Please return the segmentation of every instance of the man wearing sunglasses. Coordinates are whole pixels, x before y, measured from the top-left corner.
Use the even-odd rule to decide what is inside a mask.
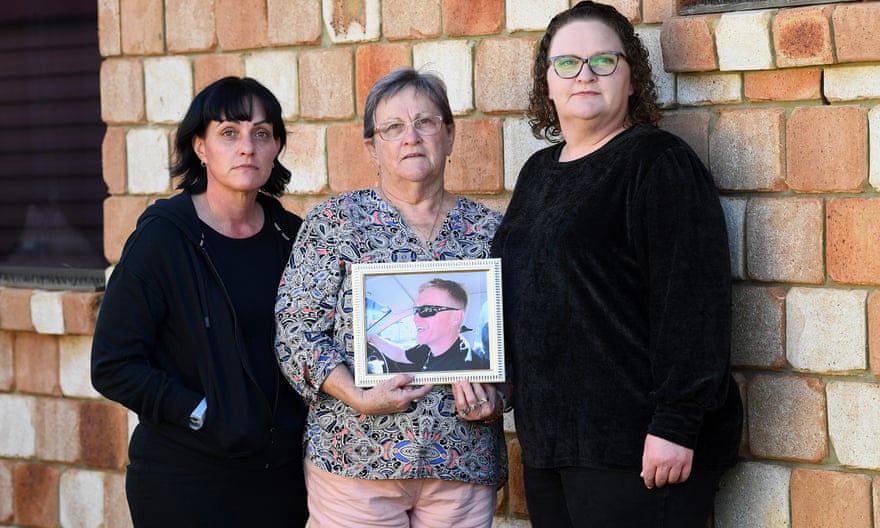
[[[368,341],[379,349],[388,358],[392,359],[402,371],[440,371],[482,369],[488,368],[488,360],[473,351],[467,341],[461,336],[468,300],[467,292],[459,283],[441,278],[435,278],[422,284],[413,309],[413,322],[415,326],[417,345],[408,349],[404,349],[374,334],[367,335]]]

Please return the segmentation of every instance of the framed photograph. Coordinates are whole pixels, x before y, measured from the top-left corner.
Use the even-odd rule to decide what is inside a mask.
[[[475,260],[429,261],[401,263],[365,263],[352,265],[355,372],[355,382],[358,387],[370,387],[401,372],[414,375],[414,384],[449,384],[462,378],[475,382],[504,382],[505,376],[500,259],[479,259]]]

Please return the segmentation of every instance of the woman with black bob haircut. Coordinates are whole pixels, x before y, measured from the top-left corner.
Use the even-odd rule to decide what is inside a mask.
[[[273,353],[274,303],[277,287],[302,219],[284,209],[278,199],[292,175],[277,159],[287,140],[278,100],[256,80],[225,76],[197,94],[176,134],[173,174],[181,177],[176,196],[156,201],[140,217],[109,280],[96,325],[92,354],[92,382],[98,392],[136,412],[139,420],[130,438],[126,493],[134,527],[199,526],[237,527],[241,526],[304,527],[307,517],[306,496],[302,466],[302,437],[305,414],[304,402],[282,378]]]
[[[197,194],[205,191],[207,186],[207,177],[204,165],[191,146],[194,137],[203,136],[211,121],[245,121],[252,120],[255,103],[259,103],[264,110],[266,119],[272,126],[274,137],[280,141],[279,156],[286,146],[287,132],[283,121],[280,103],[268,89],[254,79],[229,76],[215,82],[195,97],[188,111],[178,128],[175,142],[176,160],[172,168],[172,175],[182,177],[176,188]],[[270,196],[280,196],[284,191],[291,178],[291,172],[281,164],[276,154],[268,181],[259,189]]]

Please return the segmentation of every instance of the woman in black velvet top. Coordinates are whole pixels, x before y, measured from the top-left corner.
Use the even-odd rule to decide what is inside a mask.
[[[508,210],[493,242],[493,256],[502,258],[507,353],[512,365],[518,437],[522,447],[528,508],[534,526],[705,527],[722,473],[736,463],[742,424],[742,405],[729,370],[731,311],[729,257],[724,216],[711,174],[683,140],[655,127],[660,118],[647,53],[627,19],[610,6],[584,1],[554,17],[539,45],[534,64],[530,111],[533,133],[556,144],[534,154],[522,168]]]

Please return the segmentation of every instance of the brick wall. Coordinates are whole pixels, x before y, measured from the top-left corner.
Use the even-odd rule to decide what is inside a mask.
[[[636,24],[652,56],[661,101],[667,110],[663,126],[683,136],[710,167],[722,192],[728,223],[735,290],[733,360],[747,410],[747,425],[742,444],[743,463],[727,476],[716,505],[716,527],[880,527],[880,292],[880,121],[880,1],[677,17],[674,0],[613,0],[614,4]],[[168,169],[171,134],[195,92],[222,74],[250,75],[265,83],[281,100],[291,135],[285,161],[295,174],[284,203],[299,214],[333,193],[376,184],[375,170],[361,143],[361,116],[365,94],[376,79],[401,64],[439,71],[449,85],[458,139],[447,174],[448,188],[503,209],[523,160],[543,144],[531,137],[525,119],[531,50],[550,17],[570,4],[561,0],[99,0],[102,116],[108,127],[103,146],[104,178],[111,196],[105,202],[105,255],[115,263],[139,213],[155,198],[171,193]],[[88,354],[100,294],[0,289],[0,525],[55,526],[129,526],[123,488],[127,435],[135,420],[125,409],[100,398],[89,385]],[[528,527],[513,422],[507,417],[512,480],[499,496],[498,527]]]

